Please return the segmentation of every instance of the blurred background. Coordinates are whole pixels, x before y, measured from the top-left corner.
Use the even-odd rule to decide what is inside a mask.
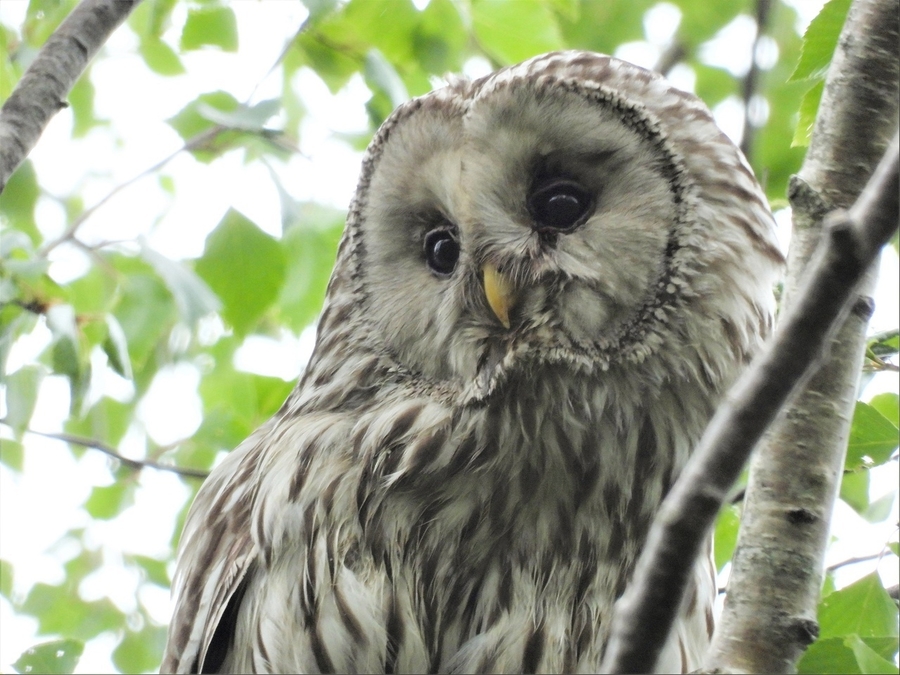
[[[0,583],[0,671],[143,672],[158,669],[170,610],[168,589],[181,521],[203,475],[282,404],[311,352],[316,320],[365,147],[372,133],[396,105],[439,86],[447,72],[477,77],[543,52],[572,47],[608,53],[658,71],[707,102],[723,130],[745,151],[771,201],[785,248],[791,235],[786,183],[802,162],[824,75],[850,0],[752,0],[618,1],[584,0],[144,0],[106,44],[0,198]],[[825,594],[855,611],[853,629],[885,664],[894,667],[897,647],[872,641],[896,635],[896,605],[884,603],[885,588],[897,584],[898,263],[896,242],[884,253],[876,310],[833,535]],[[75,4],[72,0],[4,0],[0,5],[0,100],[5,100],[44,42]],[[867,673],[850,641],[823,622],[837,640],[824,655],[811,650],[800,670],[819,673],[821,660]],[[726,508],[718,523],[716,556],[724,586],[741,512],[739,504]],[[810,48],[800,61],[804,33]]]

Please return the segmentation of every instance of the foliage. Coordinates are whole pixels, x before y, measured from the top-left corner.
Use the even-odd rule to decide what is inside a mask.
[[[61,432],[85,439],[69,449],[85,462],[85,445],[117,448],[131,438],[131,458],[206,471],[279,407],[292,385],[283,379],[247,372],[236,364],[236,354],[259,337],[301,336],[318,314],[345,215],[326,201],[292,196],[292,162],[308,138],[309,101],[298,85],[311,75],[334,95],[365,88],[366,131],[331,135],[356,152],[398,103],[428,91],[446,72],[502,66],[551,49],[576,48],[623,54],[678,55],[672,75],[690,83],[711,108],[763,109],[747,153],[773,204],[783,204],[788,177],[798,168],[806,140],[819,101],[803,87],[822,82],[849,0],[831,0],[800,42],[794,9],[777,2],[757,44],[757,90],[745,95],[742,71],[736,76],[715,57],[714,43],[754,14],[751,2],[727,0],[678,2],[676,30],[660,42],[651,29],[672,6],[646,2],[598,2],[594,0],[431,0],[420,10],[408,0],[305,0],[306,22],[262,28],[286,46],[265,81],[269,98],[242,98],[216,85],[191,96],[165,122],[181,140],[182,148],[137,176],[155,182],[153,199],[135,204],[148,228],[106,239],[90,226],[117,199],[143,194],[132,181],[80,179],[62,191],[47,185],[38,162],[25,162],[0,197],[0,365],[6,400],[0,464],[15,478],[28,469],[33,415],[48,382],[64,379],[69,389],[69,413]],[[35,617],[39,634],[60,638],[28,649],[13,666],[21,672],[73,672],[85,646],[102,636],[113,638],[112,664],[125,673],[157,669],[166,629],[144,601],[146,587],[169,587],[172,553],[154,557],[125,551],[119,564],[138,579],[130,604],[104,597],[88,599],[83,589],[104,563],[105,549],[81,527],[69,530],[58,547],[64,549],[62,582],[15,586],[13,564],[0,560],[0,592],[19,614]],[[242,49],[238,6],[224,2],[144,0],[121,30],[128,38],[106,49],[69,97],[70,139],[99,139],[112,147],[121,142],[123,120],[102,118],[96,102],[109,84],[98,76],[103,59],[129,52],[133,67],[177,83],[191,68]],[[244,170],[265,169],[282,208],[279,234],[232,206],[207,233],[201,254],[181,257],[155,249],[151,236],[166,224],[166,209],[185,198],[183,180],[173,166],[184,161],[213,176],[237,156]],[[801,662],[801,672],[892,672],[897,647],[896,608],[874,575],[824,597],[820,614],[822,638]],[[857,405],[841,497],[867,521],[884,520],[896,495],[869,500],[871,468],[896,460],[898,395],[884,394]],[[174,442],[157,441],[148,431],[140,408],[161,375],[181,366],[196,374],[203,417],[195,433]],[[75,0],[31,0],[21,25],[0,25],[0,40],[8,57],[0,65],[0,96],[5,98],[41,45],[73,7]],[[88,521],[117,521],[134,509],[148,469],[110,458],[110,485],[87,486],[82,508]],[[725,568],[736,539],[740,506],[725,509],[717,527],[716,562]],[[870,344],[869,369],[890,369],[898,348],[896,332]],[[170,539],[174,543],[198,481],[184,476],[185,500]],[[40,344],[39,354],[9,369],[14,353],[25,344]],[[81,266],[77,274],[55,272],[66,260]],[[63,213],[64,226],[55,229],[48,212]],[[112,378],[121,385],[114,393],[101,385]]]

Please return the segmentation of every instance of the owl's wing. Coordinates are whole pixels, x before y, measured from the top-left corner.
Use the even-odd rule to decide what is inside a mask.
[[[257,462],[253,456],[261,452],[266,429],[262,427],[232,452],[203,485],[190,509],[182,535],[178,565],[173,587],[176,603],[160,672],[184,673],[215,672],[225,659],[232,639],[236,614],[246,581],[252,574],[253,561],[256,557],[256,546],[251,535],[251,511],[256,489],[254,473]]]

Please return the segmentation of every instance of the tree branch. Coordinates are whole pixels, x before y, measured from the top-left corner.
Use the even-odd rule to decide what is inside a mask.
[[[602,672],[622,673],[651,672],[680,605],[698,551],[755,444],[823,352],[832,329],[851,308],[853,291],[898,225],[898,148],[896,139],[859,202],[849,213],[835,216],[805,284],[767,348],[736,383],[716,413],[684,471],[661,506],[629,588],[617,604],[610,643]],[[785,516],[791,523],[803,522],[816,516],[806,509],[787,509]]]
[[[140,0],[83,0],[50,37],[0,110],[0,194],[9,178],[33,148],[50,119],[61,109],[67,106],[65,98],[90,61],[115,28],[121,24]]]
[[[184,468],[170,465],[161,464],[151,460],[137,460],[125,457],[114,448],[100,441],[64,433],[44,432],[28,429],[29,433],[97,450],[121,462],[129,468],[138,471],[145,468],[151,468],[156,470],[174,473],[186,477],[204,479],[208,477],[209,472],[200,470]]]
[[[871,294],[878,265],[874,264],[856,290],[855,306],[830,341],[829,355],[766,436],[752,460],[740,532],[733,561],[724,610],[704,667],[728,672],[791,672],[818,632],[816,620],[833,507],[839,489],[866,342],[865,333],[872,306]],[[898,0],[858,0],[852,6],[831,63],[807,157],[789,189],[794,222],[784,303],[789,313],[801,301],[803,279],[823,239],[840,243],[842,224],[834,230],[822,213],[856,203],[847,216],[857,224],[872,207],[876,192],[863,187],[892,137],[896,153],[900,67],[898,60]],[[855,225],[846,245],[872,249],[874,243],[857,238],[862,231]],[[898,189],[895,182],[884,197],[892,201],[895,215]],[[896,229],[896,214],[886,226]]]

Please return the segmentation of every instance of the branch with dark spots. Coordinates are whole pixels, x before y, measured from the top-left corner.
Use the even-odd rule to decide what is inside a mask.
[[[780,327],[765,350],[732,389],[710,423],[693,456],[662,505],[637,566],[631,585],[617,604],[612,633],[602,671],[609,673],[652,672],[681,603],[697,553],[757,441],[794,391],[800,386],[824,353],[828,337],[856,302],[855,288],[898,226],[898,141],[896,137],[862,195],[850,211],[833,213],[830,226],[798,297],[782,319]]]

